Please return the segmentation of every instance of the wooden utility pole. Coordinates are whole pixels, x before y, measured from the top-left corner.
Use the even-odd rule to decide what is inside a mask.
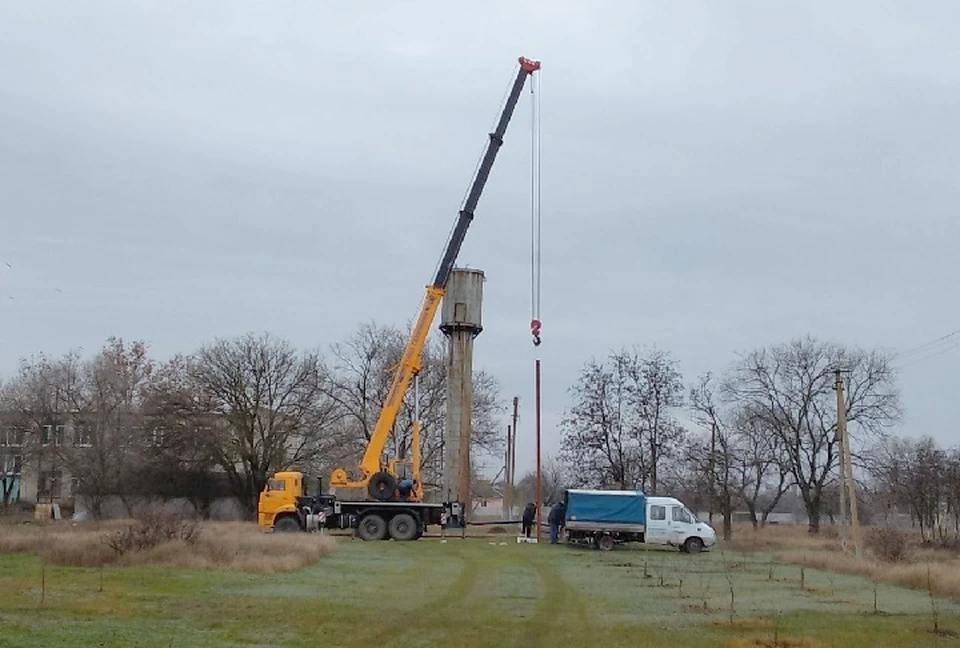
[[[516,450],[518,434],[518,411],[519,399],[516,395],[513,399],[512,437],[513,442],[511,448],[510,464],[511,486],[515,485],[516,465]]]
[[[840,525],[839,532],[842,548],[845,552],[848,547],[848,542],[846,526],[847,522],[846,503],[845,460],[843,449],[843,432],[840,418],[845,418],[845,404],[844,389],[841,372],[838,368],[835,372],[835,389],[837,401],[837,438],[839,442],[839,521]]]
[[[854,547],[855,555],[859,558],[861,554],[861,544],[856,487],[854,482],[849,437],[847,430],[847,416],[843,380],[841,370],[837,369],[835,373],[835,388],[837,395],[837,432],[841,446],[840,457],[841,477],[840,496],[842,525],[846,525],[845,494],[849,496],[851,537]],[[842,538],[846,543],[846,535],[842,534]]]
[[[535,363],[535,398],[536,456],[536,537],[539,544],[541,535],[542,511],[541,465],[541,362],[538,358]]]
[[[711,422],[711,438],[709,462],[709,477],[710,481],[709,496],[708,522],[712,527],[714,515],[716,478],[715,473],[716,431],[717,433],[717,427],[715,422]]]
[[[507,425],[507,445],[504,458],[505,460],[504,470],[505,480],[505,485],[503,493],[503,513],[506,518],[512,517],[513,499],[513,476],[511,470],[511,465],[513,438],[511,425]]]

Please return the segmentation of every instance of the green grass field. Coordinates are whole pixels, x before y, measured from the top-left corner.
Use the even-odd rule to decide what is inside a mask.
[[[806,569],[803,589],[798,566],[773,564],[765,555],[718,552],[691,557],[677,552],[624,547],[608,553],[565,546],[515,545],[506,537],[491,544],[489,539],[369,543],[341,538],[334,554],[296,573],[261,575],[153,567],[97,568],[45,567],[45,596],[41,605],[41,562],[31,555],[0,555],[0,645],[5,646],[436,646],[939,646],[960,645],[960,604],[942,598],[935,601],[941,634],[932,633],[933,613],[928,593],[884,585],[877,586],[878,612],[874,612],[874,584],[866,579]]]

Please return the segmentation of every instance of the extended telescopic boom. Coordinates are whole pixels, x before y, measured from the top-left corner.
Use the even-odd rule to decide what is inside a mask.
[[[422,352],[437,309],[492,167],[527,77],[540,68],[540,62],[519,57],[520,66],[495,129],[489,136],[488,144],[443,255],[432,283],[428,285],[422,306],[407,342],[389,392],[359,466],[359,479],[351,480],[344,469],[338,468],[333,471],[330,484],[335,487],[365,487],[373,498],[384,500],[393,498],[396,488],[396,476],[382,470],[381,460],[386,444],[393,429],[404,396],[412,379],[420,370]]]

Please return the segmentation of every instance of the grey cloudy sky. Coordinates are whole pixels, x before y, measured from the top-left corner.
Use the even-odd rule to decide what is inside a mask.
[[[567,390],[585,359],[622,345],[656,345],[675,354],[688,381],[706,370],[722,371],[741,351],[807,334],[843,343],[903,350],[960,328],[957,203],[960,151],[960,6],[953,3],[625,3],[380,3],[0,2],[0,376],[11,376],[21,355],[97,349],[109,335],[146,339],[158,357],[193,349],[215,337],[267,329],[304,347],[327,347],[367,321],[402,324],[414,315],[519,54],[543,59],[543,295],[546,446],[555,450]],[[532,349],[529,339],[529,103],[523,98],[459,261],[487,271],[485,329],[478,341],[476,363],[499,377],[505,397],[521,395],[524,433],[532,430]],[[956,442],[957,349],[950,345],[903,367],[904,431]],[[519,458],[528,464],[533,452],[529,435]]]

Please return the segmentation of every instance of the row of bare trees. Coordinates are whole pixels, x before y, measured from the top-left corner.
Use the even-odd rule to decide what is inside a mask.
[[[745,509],[754,524],[763,524],[789,490],[799,494],[812,532],[818,532],[823,514],[831,509],[825,499],[837,482],[840,445],[836,422],[835,370],[840,369],[846,385],[845,404],[850,436],[859,451],[884,438],[887,428],[900,418],[899,401],[889,357],[879,352],[851,349],[807,337],[742,354],[721,376],[703,375],[685,393],[683,379],[670,355],[660,350],[612,352],[605,361],[588,361],[571,391],[573,402],[562,425],[563,436],[561,457],[575,483],[592,486],[639,489],[654,495],[667,491],[690,494],[691,502],[722,513],[727,537],[734,510]]]
[[[866,455],[865,462],[869,479],[867,483],[868,491],[878,504],[877,513],[885,518],[897,513],[908,515],[912,525],[917,526],[924,540],[943,542],[947,540],[960,541],[960,447],[949,449],[941,448],[932,438],[924,437],[919,439],[893,438],[887,439]]]
[[[369,324],[325,353],[296,350],[290,343],[266,334],[218,340],[196,351],[161,363],[150,357],[144,343],[112,339],[91,359],[72,352],[56,359],[40,355],[22,362],[18,373],[0,388],[0,411],[5,429],[18,431],[17,453],[38,470],[60,469],[70,475],[96,515],[107,497],[116,496],[126,503],[138,495],[187,496],[200,511],[208,510],[213,497],[235,495],[250,512],[270,473],[292,467],[320,476],[335,465],[354,466],[371,434],[403,349],[404,334],[393,328]],[[443,345],[438,341],[426,350],[419,388],[425,482],[439,484],[446,388]],[[479,450],[499,450],[495,419],[500,410],[497,383],[480,371],[475,377],[474,442]],[[408,393],[390,448],[394,456],[409,457],[415,393]]]

